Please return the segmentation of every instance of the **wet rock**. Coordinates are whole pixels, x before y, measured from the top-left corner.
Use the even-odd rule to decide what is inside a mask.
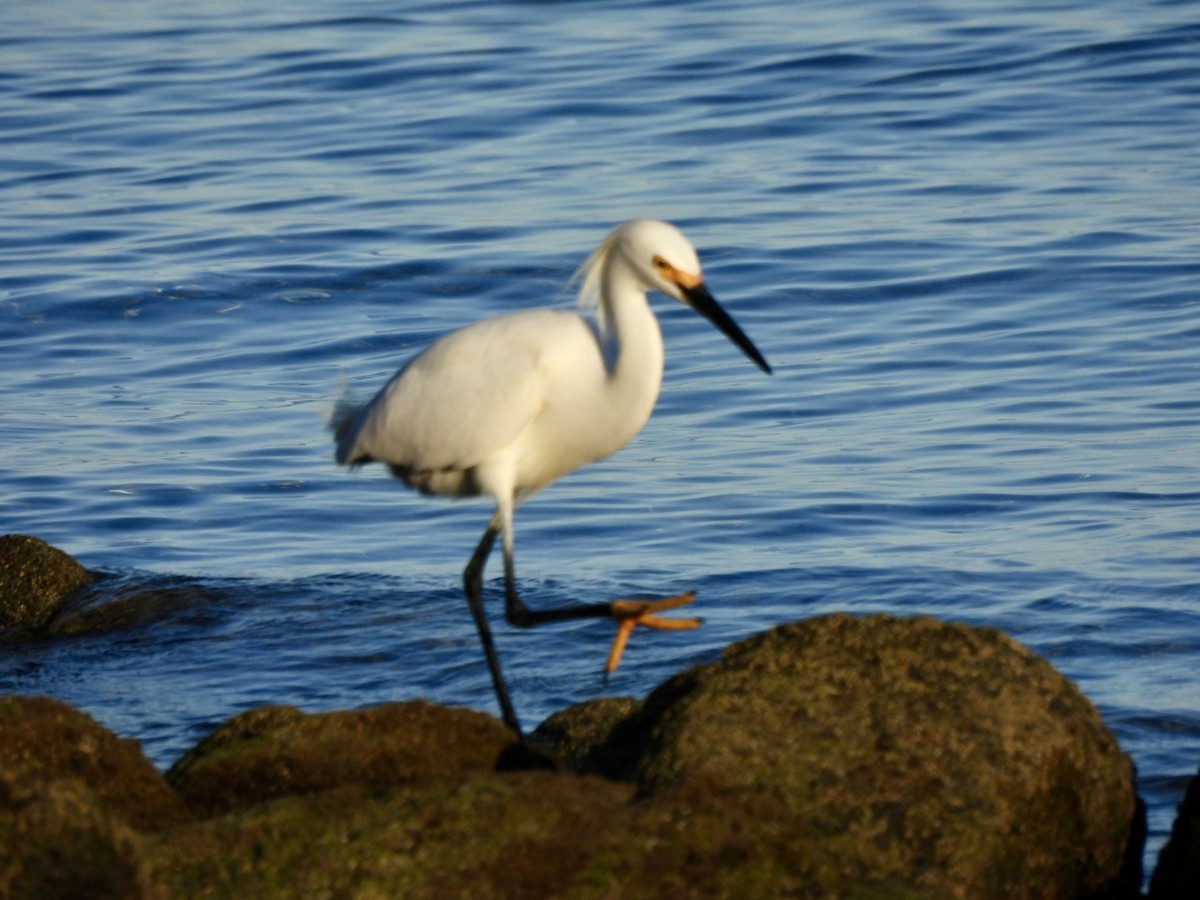
[[[206,610],[230,599],[229,593],[219,586],[176,576],[125,575],[98,580],[85,591],[73,597],[40,634],[55,637],[85,635],[97,637],[107,633],[153,627],[166,622],[203,622],[210,614]]]
[[[180,799],[144,755],[137,741],[117,737],[86,714],[58,701],[44,697],[0,696],[0,771],[16,770],[45,779],[67,779],[76,781],[88,788],[109,811],[138,829],[159,828],[186,820],[188,815]]]
[[[643,798],[691,797],[699,805],[727,804],[732,815],[771,821],[799,847],[820,847],[816,869],[795,871],[820,894],[903,886],[944,896],[1022,896],[1037,884],[1040,897],[1074,897],[1133,890],[1140,880],[1139,827],[1132,766],[1087,700],[1051,666],[998,632],[928,620],[836,615],[780,627],[728,648],[720,661],[679,674],[654,692],[639,712],[617,727],[604,745],[587,754],[597,773],[636,780]]]
[[[171,768],[166,777],[196,813],[211,815],[280,796],[310,793],[340,786],[380,787],[426,780],[455,778],[471,773],[490,772],[503,749],[513,742],[513,736],[499,721],[482,713],[414,701],[351,711],[307,714],[290,707],[266,707],[236,716],[215,731]]]
[[[1192,900],[1200,895],[1200,771],[1191,780],[1178,812],[1170,837],[1160,853],[1157,865],[1150,882],[1149,893],[1150,900]]]
[[[16,626],[33,627],[44,625],[52,619],[68,596],[91,581],[93,577],[70,556],[34,537],[9,534],[0,537],[0,629]]]

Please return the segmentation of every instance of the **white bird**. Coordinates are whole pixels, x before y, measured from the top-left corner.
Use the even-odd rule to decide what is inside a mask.
[[[596,304],[594,316],[560,309],[533,309],[482,320],[442,337],[403,367],[370,402],[360,406],[341,399],[331,417],[338,464],[353,466],[374,461],[388,465],[395,476],[425,494],[459,497],[486,495],[495,501],[495,511],[463,574],[465,594],[475,621],[505,723],[524,740],[500,667],[482,604],[482,572],[498,533],[502,540],[508,622],[521,627],[581,617],[611,617],[620,625],[608,666],[614,666],[633,626],[694,627],[699,621],[655,618],[652,613],[690,601],[690,594],[659,602],[619,600],[546,610],[530,610],[517,596],[514,563],[513,513],[517,504],[563,475],[619,450],[644,426],[656,401],[662,377],[664,352],[660,328],[645,296],[651,288],[683,303],[710,320],[766,373],[772,372],[764,357],[706,289],[696,251],[678,229],[662,221],[634,220],[615,228],[581,267],[580,305]]]

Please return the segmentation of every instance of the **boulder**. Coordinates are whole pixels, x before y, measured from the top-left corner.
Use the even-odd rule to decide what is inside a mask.
[[[27,780],[32,777],[45,781],[66,780],[77,782],[88,790],[107,811],[137,829],[157,829],[185,821],[190,817],[179,797],[144,755],[137,741],[118,737],[86,714],[58,701],[44,697],[4,696],[0,698],[0,772],[17,771]]]
[[[167,779],[196,814],[212,815],[282,796],[308,794],[335,787],[353,785],[370,788],[457,778],[480,772],[491,772],[499,755],[514,741],[511,733],[495,719],[483,713],[413,701],[357,710],[310,714],[285,706],[259,708],[233,717],[200,742],[168,771]]]
[[[596,772],[606,769],[604,750],[615,728],[622,724],[640,709],[642,703],[630,697],[608,697],[583,702],[554,713],[538,726],[530,736],[531,744],[551,748],[568,770],[577,772],[590,771]]]
[[[8,898],[94,898],[98,900],[150,900],[165,897],[150,878],[135,832],[109,809],[109,805],[78,780],[52,777],[16,766],[0,767],[0,896]]]
[[[732,817],[771,821],[810,862],[775,860],[782,873],[791,868],[818,896],[901,887],[947,896],[1012,896],[1069,897],[1134,891],[1140,881],[1141,826],[1132,765],[1087,699],[1050,665],[999,632],[921,618],[833,615],[779,627],[728,648],[719,661],[680,673],[652,693],[638,712],[614,728],[600,746],[571,752],[588,760],[591,772],[635,781],[644,800],[687,796],[693,805],[728,805]]]
[[[68,596],[91,581],[93,577],[70,556],[35,537],[9,534],[0,537],[0,629],[12,627],[35,627],[47,624],[57,613]]]
[[[160,778],[136,749],[73,709],[43,698],[0,698],[0,850],[0,896],[198,896],[611,897],[644,898],[831,897],[1134,897],[1138,891],[1142,845],[1132,767],[1090,704],[1053,668],[999,632],[917,618],[834,615],[779,627],[729,647],[719,660],[681,672],[641,702],[625,698],[594,701],[553,716],[535,733],[579,773],[505,770],[514,737],[491,716],[417,701],[312,715],[289,707],[265,707],[230,718]]]

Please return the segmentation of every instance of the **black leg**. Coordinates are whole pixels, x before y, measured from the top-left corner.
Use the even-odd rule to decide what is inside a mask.
[[[489,524],[464,572],[464,588],[469,607],[473,616],[505,724],[515,732],[520,740],[525,741],[522,732],[504,680],[482,602],[482,580],[483,570],[498,533],[498,528]]]
[[[511,541],[511,526],[507,533],[503,532],[504,510],[498,508],[463,573],[465,594],[474,619],[505,724],[515,732],[522,746],[528,746],[520,726],[505,683],[482,601],[483,571],[497,536],[504,533],[505,607],[506,619],[512,626],[525,628],[545,623],[584,618],[608,618],[618,623],[618,632],[605,671],[615,668],[630,632],[638,625],[663,629],[695,628],[699,623],[698,619],[660,619],[654,613],[690,602],[694,595],[687,594],[658,601],[640,600],[624,600],[576,605],[545,610],[533,610],[524,605],[517,592]],[[538,756],[534,764],[540,768],[546,759]],[[528,759],[518,767],[530,767]]]

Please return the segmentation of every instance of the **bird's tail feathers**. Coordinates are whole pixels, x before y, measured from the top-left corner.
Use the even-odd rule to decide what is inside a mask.
[[[349,432],[362,408],[363,404],[349,393],[348,386],[344,380],[339,393],[334,400],[333,405],[325,411],[325,421],[327,428],[332,432],[335,442],[340,446]]]

